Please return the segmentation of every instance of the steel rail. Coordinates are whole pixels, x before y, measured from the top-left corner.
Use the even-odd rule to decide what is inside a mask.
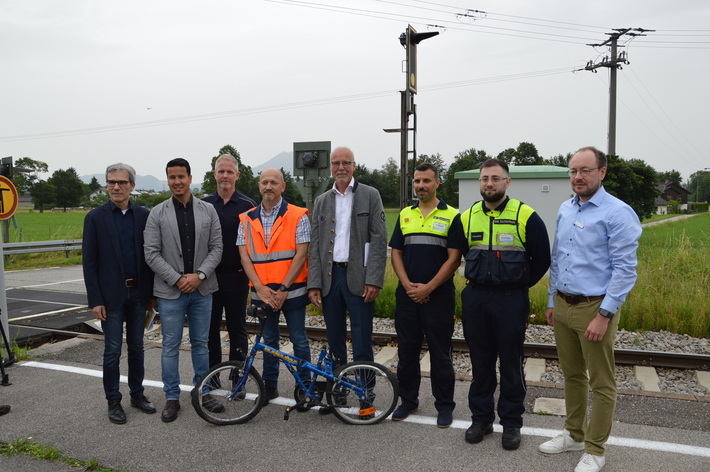
[[[614,349],[616,364],[700,370],[710,370],[710,355],[687,353],[623,349]],[[524,343],[525,356],[558,360],[556,344],[530,343]],[[395,345],[399,344],[397,333],[373,332],[373,344],[380,346]],[[309,339],[326,341],[326,329],[322,327],[312,327],[306,327]],[[465,339],[454,337],[452,341],[453,351],[465,353],[470,351]],[[248,332],[256,333],[259,325],[255,322],[247,322]],[[281,336],[288,337],[288,327],[280,324]],[[422,348],[426,350],[426,341]]]
[[[710,355],[686,353],[624,349],[615,349],[615,360],[616,364],[699,370],[710,370]],[[9,323],[19,328],[35,330],[48,334],[52,334],[57,341],[79,336],[94,339],[103,338],[103,335],[94,335],[84,332],[61,330],[32,326],[27,324]],[[539,343],[524,343],[525,356],[549,359],[558,359],[556,345]],[[373,332],[373,344],[380,346],[395,346],[399,343],[397,333]],[[325,327],[306,327],[309,339],[323,341],[327,340]],[[452,338],[453,351],[464,353],[469,351],[467,344],[463,338]],[[247,332],[254,334],[258,329],[258,323],[247,321]],[[280,332],[283,337],[288,337],[288,329],[286,325],[280,325]],[[223,322],[222,330],[227,330]],[[426,341],[422,347],[426,350]]]

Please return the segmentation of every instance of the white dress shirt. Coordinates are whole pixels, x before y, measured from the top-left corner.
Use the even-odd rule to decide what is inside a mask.
[[[334,183],[332,191],[335,193],[335,228],[334,245],[333,262],[347,262],[349,258],[349,252],[350,232],[353,202],[353,190],[355,178],[351,178],[349,183],[345,190],[345,193],[341,193]]]

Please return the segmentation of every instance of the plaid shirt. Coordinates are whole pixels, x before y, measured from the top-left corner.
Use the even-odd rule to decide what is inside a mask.
[[[260,219],[265,235],[265,245],[268,247],[270,240],[270,236],[271,230],[284,200],[280,199],[278,203],[274,206],[270,212],[267,212],[261,203],[261,212]],[[296,244],[310,243],[310,223],[306,214],[305,213],[296,226]],[[246,243],[244,235],[243,226],[239,225],[238,233],[236,243],[237,246],[244,246]]]

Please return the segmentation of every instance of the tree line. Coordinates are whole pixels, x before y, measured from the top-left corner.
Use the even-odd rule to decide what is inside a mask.
[[[51,206],[65,209],[78,206],[91,207],[99,206],[109,200],[106,192],[90,198],[91,193],[103,186],[94,177],[89,184],[82,183],[74,167],[56,170],[45,182],[38,178],[38,174],[48,172],[48,164],[24,156],[14,164],[18,167],[24,167],[32,172],[26,173],[16,173],[14,180],[19,193],[32,195],[34,206],[41,211]],[[512,165],[550,165],[566,167],[573,153],[561,154],[547,158],[540,156],[535,144],[522,141],[517,147],[506,149],[494,157],[483,150],[471,148],[457,154],[449,166],[441,154],[419,155],[416,163],[430,162],[438,167],[442,183],[437,194],[453,207],[459,207],[458,182],[454,177],[457,172],[477,169],[485,160],[496,157]],[[642,220],[655,213],[655,199],[658,195],[657,183],[667,180],[681,184],[681,174],[675,170],[660,173],[640,159],[626,159],[613,155],[608,157],[608,169],[604,184],[607,190],[630,205]],[[378,189],[386,208],[395,208],[399,206],[399,163],[390,156],[380,168],[372,170],[359,163],[356,168],[355,176],[358,181]],[[258,177],[249,165],[245,164],[236,148],[229,144],[222,147],[211,159],[211,169],[220,154],[230,154],[235,157],[239,164],[240,177],[237,186],[239,191],[257,201],[261,199],[258,189]],[[710,199],[710,172],[701,170],[691,175],[685,186],[691,192],[690,199],[696,201],[706,201]],[[288,202],[304,207],[304,201],[296,187],[293,176],[282,168],[287,186],[283,196]],[[154,193],[147,192],[133,198],[136,204],[148,207],[152,207],[170,197],[170,192]],[[197,196],[213,193],[216,189],[216,183],[211,170],[206,172],[202,180],[202,195],[198,191]],[[409,161],[410,173],[415,162]]]

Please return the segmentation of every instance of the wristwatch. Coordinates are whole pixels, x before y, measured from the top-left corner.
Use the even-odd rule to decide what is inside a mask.
[[[199,279],[201,280],[205,280],[206,278],[206,277],[205,273],[199,270],[195,273],[197,273]]]
[[[281,285],[280,286],[278,290],[283,292],[287,292],[288,291],[288,287],[283,284]]]
[[[614,315],[615,314],[605,309],[600,309],[599,312],[600,315],[608,319],[612,319]]]

